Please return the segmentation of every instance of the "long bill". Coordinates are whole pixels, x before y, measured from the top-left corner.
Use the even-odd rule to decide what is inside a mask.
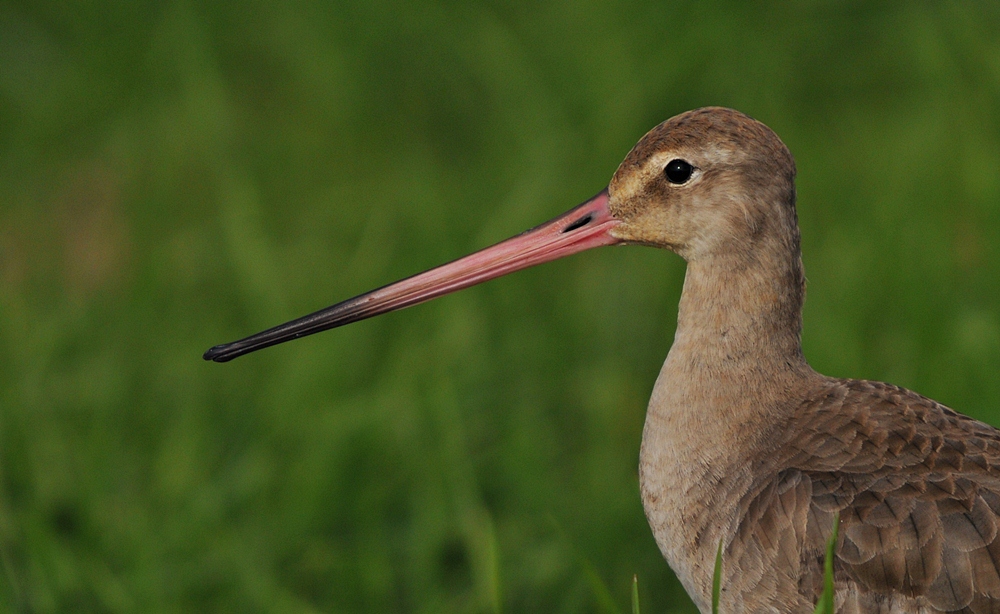
[[[223,362],[260,349],[413,305],[516,271],[592,248],[622,242],[609,232],[619,223],[608,211],[609,193],[605,190],[584,203],[541,225],[497,244],[454,261],[342,302],[322,310],[234,342],[215,346],[204,353],[204,360]]]

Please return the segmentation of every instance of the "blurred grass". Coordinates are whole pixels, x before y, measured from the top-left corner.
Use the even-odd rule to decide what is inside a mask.
[[[784,3],[337,3],[49,2],[0,2],[0,608],[12,611],[240,611],[571,612],[603,609],[582,556],[626,611],[633,573],[643,578],[643,611],[694,611],[651,540],[639,500],[635,467],[646,399],[671,339],[684,263],[672,255],[641,249],[600,250],[529,271],[426,305],[253,355],[225,366],[202,363],[201,351],[460,255],[535,225],[600,190],[631,145],[656,122],[706,103],[734,106],[770,124],[791,147],[799,166],[800,217],[809,287],[803,343],[815,368],[833,375],[878,378],[905,385],[995,424],[1000,423],[1000,16],[996,2],[810,2],[789,13]]]

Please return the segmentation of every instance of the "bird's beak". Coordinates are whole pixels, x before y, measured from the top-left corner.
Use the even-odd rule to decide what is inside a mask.
[[[224,362],[259,349],[410,306],[522,269],[595,247],[622,243],[610,232],[619,223],[608,210],[609,192],[604,190],[584,203],[541,225],[502,242],[449,263],[364,294],[241,340],[213,347],[203,354],[205,360]]]

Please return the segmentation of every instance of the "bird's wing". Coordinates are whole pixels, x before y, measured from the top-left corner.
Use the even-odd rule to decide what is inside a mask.
[[[814,603],[822,589],[822,559],[837,511],[841,521],[834,575],[844,603],[840,611],[925,612],[1000,612],[1000,431],[907,390],[882,383],[833,379],[825,390],[805,402],[788,425],[771,463],[770,475],[744,496],[745,517],[728,549],[736,557],[757,557],[764,571],[761,581],[781,584],[786,569],[797,581],[796,591],[808,602]]]

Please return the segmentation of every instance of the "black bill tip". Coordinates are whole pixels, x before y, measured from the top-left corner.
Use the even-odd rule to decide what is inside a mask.
[[[207,361],[221,362],[227,362],[239,354],[231,354],[231,344],[221,344],[208,349],[203,355],[203,359]]]

